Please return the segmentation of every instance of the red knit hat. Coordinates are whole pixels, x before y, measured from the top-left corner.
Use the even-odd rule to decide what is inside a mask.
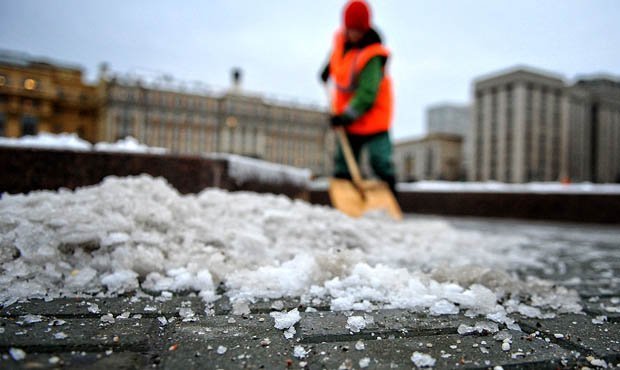
[[[350,0],[345,6],[343,17],[345,27],[349,29],[354,29],[364,31],[368,30],[370,27],[370,16],[371,14],[369,5],[363,0]]]

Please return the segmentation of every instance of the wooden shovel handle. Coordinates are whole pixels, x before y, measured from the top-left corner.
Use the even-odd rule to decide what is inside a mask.
[[[363,181],[359,168],[354,156],[346,134],[344,127],[337,127],[335,128],[346,162],[347,166],[351,174],[353,182],[357,186],[361,186]]]

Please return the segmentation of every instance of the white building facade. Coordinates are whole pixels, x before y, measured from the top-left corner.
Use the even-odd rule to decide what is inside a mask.
[[[474,181],[497,181],[515,183],[538,181],[578,181],[611,182],[620,180],[620,118],[620,84],[609,79],[597,80],[583,80],[573,86],[567,86],[561,77],[529,68],[518,68],[476,80],[474,86],[473,122],[471,126],[472,154],[467,179]]]

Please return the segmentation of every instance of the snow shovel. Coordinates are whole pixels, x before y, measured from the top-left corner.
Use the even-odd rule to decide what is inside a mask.
[[[346,163],[352,178],[352,181],[345,179],[334,178],[330,179],[329,194],[332,205],[337,209],[346,214],[353,217],[359,217],[367,212],[374,211],[386,211],[394,220],[402,220],[402,212],[393,194],[385,182],[374,180],[363,180],[357,163],[352,152],[347,136],[343,127],[337,127],[335,130],[345,157]]]

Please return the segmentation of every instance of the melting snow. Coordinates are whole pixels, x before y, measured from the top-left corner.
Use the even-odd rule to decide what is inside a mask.
[[[317,298],[329,302],[332,310],[392,308],[427,310],[436,315],[462,312],[471,316],[482,315],[501,323],[512,323],[507,314],[518,311],[535,316],[551,311],[576,312],[580,309],[576,292],[536,279],[519,280],[512,272],[527,268],[544,268],[551,252],[534,244],[528,235],[500,235],[456,229],[442,220],[409,219],[397,224],[380,215],[359,219],[352,219],[332,209],[281,196],[207,189],[197,195],[181,195],[163,179],[143,175],[129,178],[108,177],[102,184],[71,191],[41,191],[23,195],[5,195],[0,201],[0,304],[7,305],[23,298],[50,298],[83,294],[116,295],[141,289],[158,292],[196,291],[208,303],[218,299],[217,287],[221,285],[239,312],[247,312],[247,304],[266,298],[300,297],[307,305]],[[292,336],[294,323],[282,327]],[[518,297],[531,298],[526,307]],[[89,312],[99,312],[97,306],[89,306]]]

